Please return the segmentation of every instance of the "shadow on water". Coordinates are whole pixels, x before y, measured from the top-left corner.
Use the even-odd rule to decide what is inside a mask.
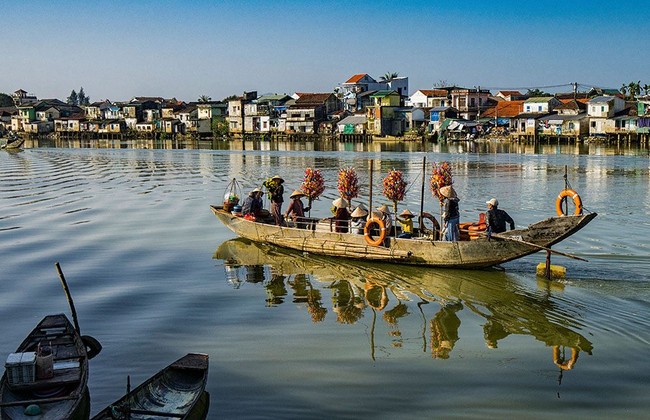
[[[238,238],[221,243],[213,257],[224,261],[227,281],[236,289],[247,283],[260,283],[265,287],[267,294],[266,304],[270,306],[284,304],[288,294],[287,286],[292,289],[293,302],[305,304],[313,323],[322,322],[330,308],[339,324],[354,324],[366,315],[372,316],[371,341],[371,358],[375,358],[374,331],[378,314],[389,326],[395,347],[401,347],[400,320],[409,317],[420,317],[422,328],[420,334],[424,351],[429,349],[433,358],[448,359],[459,337],[460,313],[465,310],[483,319],[483,335],[487,348],[498,348],[498,342],[511,335],[527,335],[552,348],[553,363],[562,370],[569,370],[574,367],[581,351],[592,355],[592,343],[577,331],[581,329],[579,310],[568,303],[553,298],[551,287],[540,293],[527,291],[506,273],[495,270],[468,271],[435,269],[351,261],[311,255],[261,244]],[[441,308],[428,320],[422,307],[436,302]],[[328,308],[323,304],[325,292],[331,295],[332,307]],[[396,298],[397,304],[390,302],[389,294]]]

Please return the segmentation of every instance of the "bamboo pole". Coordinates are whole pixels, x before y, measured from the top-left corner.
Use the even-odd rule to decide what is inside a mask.
[[[423,158],[422,171],[422,182],[421,193],[420,212],[420,216],[423,214],[424,210],[424,197],[425,191],[426,169],[426,154]],[[420,227],[420,231],[421,233],[421,229]]]
[[[55,266],[57,270],[69,304],[72,314],[74,325],[77,333],[81,334],[76,311],[73,300],[63,273],[58,262],[56,261]]]
[[[370,160],[369,177],[369,202],[368,211],[369,217],[372,213],[372,206],[373,186],[373,172],[374,160]]]

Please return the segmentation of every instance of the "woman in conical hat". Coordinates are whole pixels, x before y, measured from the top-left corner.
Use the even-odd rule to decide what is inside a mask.
[[[368,211],[360,205],[354,209],[351,215],[351,220],[350,224],[351,228],[350,232],[354,234],[363,234],[366,221],[365,219],[368,214]]]
[[[412,237],[414,229],[413,224],[413,220],[414,214],[407,209],[405,209],[400,215],[396,217],[397,222],[401,225],[402,231],[398,236],[398,238],[403,238],[408,239]]]
[[[392,232],[391,231],[393,225],[393,221],[391,216],[391,212],[386,204],[384,204],[377,208],[377,209],[382,215],[381,219],[384,223],[385,228],[387,233],[388,232]]]
[[[294,190],[290,197],[292,200],[290,204],[285,213],[285,218],[290,218],[296,223],[296,227],[301,228],[305,228],[305,223],[303,223],[305,218],[305,212],[307,212],[311,209],[309,207],[305,208],[301,200],[305,195],[302,191],[298,190]]]
[[[349,202],[344,198],[340,197],[333,201],[333,206],[337,208],[342,208],[342,207],[346,208],[349,206]]]
[[[341,197],[334,200],[333,205],[336,209],[334,217],[335,225],[335,231],[339,233],[347,233],[349,224],[350,217],[350,213],[347,208],[349,205],[349,201]]]
[[[440,188],[440,194],[445,198],[443,199],[444,207],[443,218],[444,226],[443,230],[444,234],[444,240],[449,241],[458,241],[460,236],[459,227],[459,208],[458,204],[459,200],[455,191],[451,185]]]

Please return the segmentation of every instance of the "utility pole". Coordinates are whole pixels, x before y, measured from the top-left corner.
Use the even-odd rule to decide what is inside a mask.
[[[246,98],[247,94],[244,90],[241,102],[241,108],[242,128],[241,132],[242,134],[242,150],[246,151],[245,140],[245,110],[244,112]]]
[[[574,100],[578,99],[577,98],[577,84],[578,86],[577,82],[574,82],[573,85]]]

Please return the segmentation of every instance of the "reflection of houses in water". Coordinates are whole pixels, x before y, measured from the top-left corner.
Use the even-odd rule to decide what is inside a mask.
[[[433,359],[448,359],[460,337],[459,332],[461,321],[458,313],[467,310],[485,320],[482,326],[486,347],[494,349],[498,348],[499,342],[514,334],[530,336],[552,348],[553,362],[562,370],[573,369],[581,351],[592,354],[592,343],[579,333],[580,323],[576,321],[580,316],[574,308],[559,304],[549,292],[543,295],[527,292],[509,278],[507,274],[497,271],[467,271],[437,270],[408,266],[397,266],[348,261],[316,256],[306,256],[289,250],[258,244],[240,238],[224,242],[215,253],[215,258],[226,260],[226,278],[231,284],[262,283],[267,291],[267,306],[285,303],[290,287],[293,303],[305,306],[313,322],[324,322],[327,312],[323,304],[325,290],[329,289],[332,311],[339,324],[355,324],[368,315],[371,320],[371,351],[374,359],[374,335],[376,314],[381,313],[391,339],[392,347],[403,347],[403,334],[398,322],[412,316],[421,316],[423,327],[428,333],[422,332],[423,348],[429,348]],[[427,315],[423,308],[434,302],[441,306],[434,314]],[[239,282],[232,281],[234,271]]]

